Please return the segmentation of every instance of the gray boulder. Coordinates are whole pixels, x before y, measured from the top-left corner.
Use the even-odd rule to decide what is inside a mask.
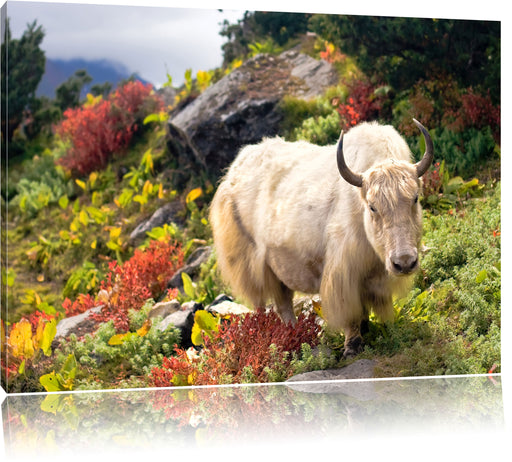
[[[181,291],[183,291],[183,286],[182,273],[186,273],[188,275],[192,278],[196,276],[199,272],[200,268],[202,264],[207,262],[212,252],[212,248],[209,246],[204,246],[196,249],[189,257],[186,262],[184,266],[177,271],[169,281],[167,287],[170,288],[177,288]]]
[[[151,319],[158,317],[166,318],[168,316],[174,313],[179,310],[180,310],[181,306],[178,300],[174,299],[166,302],[161,302],[157,303],[153,306],[147,316]]]
[[[103,305],[94,307],[80,314],[62,319],[57,325],[56,334],[53,341],[63,338],[66,338],[73,333],[79,336],[92,332],[97,325],[97,322],[89,318],[90,313],[99,313],[103,307]]]
[[[180,309],[166,317],[155,327],[159,330],[164,331],[171,325],[179,329],[181,333],[181,346],[186,349],[192,346],[191,337],[192,329],[194,322],[194,314],[198,309],[202,309],[202,305],[195,302],[190,302],[182,305]]]
[[[183,210],[183,207],[178,200],[166,204],[155,211],[150,218],[142,221],[131,233],[129,240],[132,245],[137,242],[143,240],[146,236],[146,232],[150,231],[154,228],[173,222],[181,223],[177,218],[178,214]]]
[[[292,49],[278,56],[260,54],[249,60],[203,92],[199,97],[171,117],[169,121],[169,149],[182,165],[186,166],[186,158],[189,167],[204,169],[218,175],[234,158],[243,145],[259,142],[264,137],[277,135],[279,124],[284,118],[278,104],[286,94],[306,99],[319,95],[328,87],[336,84],[338,79],[334,68],[327,62],[317,60]]]

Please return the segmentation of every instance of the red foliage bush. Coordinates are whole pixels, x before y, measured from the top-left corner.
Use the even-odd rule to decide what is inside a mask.
[[[165,387],[176,384],[176,378],[180,378],[180,385],[187,385],[188,381],[188,377],[196,375],[198,372],[196,366],[189,361],[186,354],[186,351],[175,346],[175,350],[178,356],[169,358],[165,357],[163,358],[162,367],[158,368],[157,367],[153,368],[151,375],[152,384],[156,387]]]
[[[347,130],[360,122],[373,120],[377,119],[382,108],[382,100],[375,93],[375,87],[368,81],[359,80],[351,84],[348,90],[349,97],[347,99],[347,103],[341,103],[337,109],[341,117],[342,129]]]
[[[79,294],[76,300],[73,302],[67,297],[62,304],[63,308],[64,308],[66,317],[78,315],[98,305],[94,297],[89,294]]]
[[[242,316],[232,316],[229,322],[223,323],[212,338],[205,336],[205,348],[197,358],[190,358],[184,350],[176,348],[177,356],[163,362],[162,367],[153,369],[150,378],[153,385],[159,387],[185,383],[197,385],[214,385],[222,382],[222,377],[230,376],[232,383],[240,383],[246,368],[250,367],[252,373],[258,381],[265,382],[268,378],[265,368],[274,366],[287,367],[291,360],[291,353],[299,353],[302,344],[306,343],[315,347],[319,341],[320,326],[317,324],[315,316],[302,313],[299,317],[296,324],[284,323],[275,312],[259,309],[255,312]],[[270,345],[276,346],[273,350]]]
[[[180,246],[173,242],[151,241],[149,247],[144,250],[136,249],[132,257],[121,265],[114,261],[109,265],[110,271],[107,275],[106,279],[101,282],[101,289],[109,293],[109,298],[102,311],[91,315],[97,321],[105,322],[112,319],[117,331],[127,331],[129,328],[128,311],[133,308],[137,309],[149,298],[158,296],[163,292],[169,279],[183,265],[184,255]]]
[[[80,107],[67,109],[64,113],[64,120],[55,127],[55,132],[65,141],[70,142],[70,147],[66,155],[59,159],[59,164],[70,170],[74,176],[81,176],[104,168],[112,155],[128,145],[141,122],[146,114],[160,111],[163,107],[163,102],[159,97],[153,94],[151,85],[145,85],[137,81],[128,83],[111,94],[107,100],[102,100],[95,104]]]
[[[35,335],[37,330],[37,327],[41,318],[44,321],[51,321],[51,320],[56,318],[56,316],[55,315],[51,315],[41,311],[37,310],[36,311],[25,317],[30,322],[32,330],[32,334]],[[11,330],[15,327],[16,323],[15,323],[11,326]]]
[[[471,127],[481,129],[488,126],[491,128],[495,141],[499,142],[500,138],[501,116],[500,105],[496,106],[492,103],[488,90],[487,95],[478,94],[470,87],[465,93],[461,95],[459,104],[455,108],[451,108],[445,113],[444,122],[450,129],[459,132]]]
[[[469,128],[483,129],[488,126],[491,128],[495,141],[499,143],[500,135],[500,106],[493,104],[489,92],[485,95],[477,93],[472,88],[460,89],[456,82],[449,78],[434,80],[421,80],[413,88],[408,100],[410,106],[399,126],[399,131],[408,136],[417,134],[417,128],[412,122],[412,117],[418,119],[427,127],[433,128],[441,126],[458,133],[462,132]]]

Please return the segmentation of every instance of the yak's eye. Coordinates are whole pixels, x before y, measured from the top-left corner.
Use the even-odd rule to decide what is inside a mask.
[[[414,199],[414,204],[417,204],[418,202],[418,195],[416,195]]]
[[[371,204],[369,204],[369,209],[370,207],[371,212],[375,213],[377,211],[375,207]]]

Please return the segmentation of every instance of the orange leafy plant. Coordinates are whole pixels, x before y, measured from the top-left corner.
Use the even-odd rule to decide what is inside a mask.
[[[37,312],[31,315],[31,320],[23,318],[17,323],[13,324],[6,340],[7,350],[7,355],[5,359],[9,364],[3,364],[4,368],[11,373],[15,372],[23,374],[28,363],[34,363],[40,357],[41,351],[46,356],[51,356],[51,345],[56,333],[56,318]]]

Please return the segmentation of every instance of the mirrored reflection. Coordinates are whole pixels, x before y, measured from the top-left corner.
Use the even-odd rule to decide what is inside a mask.
[[[191,453],[194,449],[227,448],[231,451],[242,443],[246,451],[266,445],[278,444],[286,447],[288,443],[303,445],[334,441],[339,444],[356,440],[369,434],[384,437],[398,434],[406,439],[419,433],[451,434],[500,433],[504,427],[501,377],[462,377],[458,378],[307,383],[236,387],[216,387],[185,389],[169,389],[61,394],[8,396],[2,405],[5,448],[9,460],[35,458],[68,459],[70,454],[79,454],[85,458],[99,453],[146,454],[156,451],[175,455],[179,451]]]

